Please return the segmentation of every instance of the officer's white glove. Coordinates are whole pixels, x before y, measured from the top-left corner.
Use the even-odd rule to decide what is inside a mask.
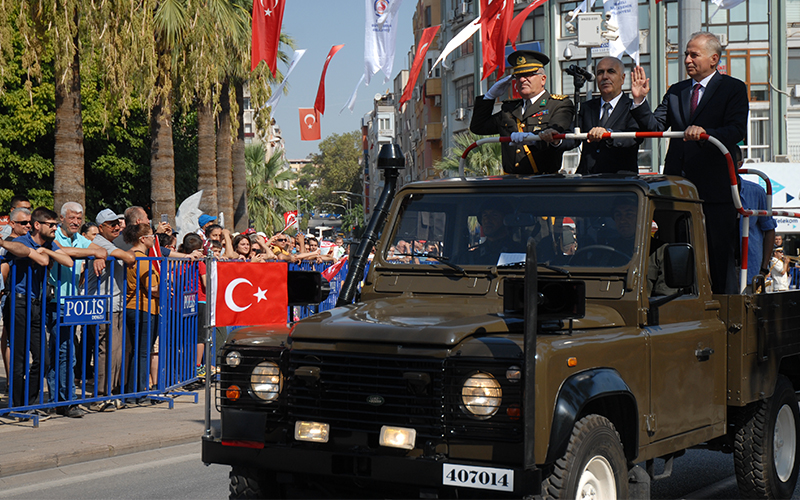
[[[513,132],[510,134],[511,142],[516,145],[522,143],[531,138],[535,137],[535,134],[527,132]]]
[[[499,97],[505,96],[511,84],[512,75],[509,75],[497,81],[484,95],[484,99],[493,100]]]

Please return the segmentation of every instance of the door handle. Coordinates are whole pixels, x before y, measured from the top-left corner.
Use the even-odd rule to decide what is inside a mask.
[[[699,362],[707,361],[709,359],[710,355],[714,353],[714,349],[709,347],[707,347],[702,349],[698,349],[694,352]]]

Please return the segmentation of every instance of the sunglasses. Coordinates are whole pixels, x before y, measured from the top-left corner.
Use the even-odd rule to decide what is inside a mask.
[[[37,221],[36,221],[37,222],[40,224],[49,226],[50,228],[54,228],[58,226],[58,222]]]
[[[115,227],[120,225],[121,224],[119,220],[114,220],[116,221],[109,221],[102,223],[106,225],[107,225],[111,227]]]
[[[31,221],[29,220],[25,220],[21,221],[10,221],[16,224],[22,225],[26,226],[31,224]]]
[[[279,242],[287,242],[290,240],[286,239],[277,239],[274,241]]]

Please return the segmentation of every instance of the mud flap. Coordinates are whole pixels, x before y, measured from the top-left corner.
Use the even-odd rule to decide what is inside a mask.
[[[650,500],[650,486],[651,482],[649,474],[644,469],[637,465],[629,470],[628,478],[629,484],[629,498],[637,500]]]

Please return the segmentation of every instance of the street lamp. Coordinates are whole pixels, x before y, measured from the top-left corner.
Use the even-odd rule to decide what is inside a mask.
[[[362,200],[362,210],[366,205],[365,200],[366,198],[364,194],[351,192],[349,191],[331,191],[331,193],[336,194],[343,194],[360,197]],[[364,213],[364,219],[366,223],[366,213]]]

